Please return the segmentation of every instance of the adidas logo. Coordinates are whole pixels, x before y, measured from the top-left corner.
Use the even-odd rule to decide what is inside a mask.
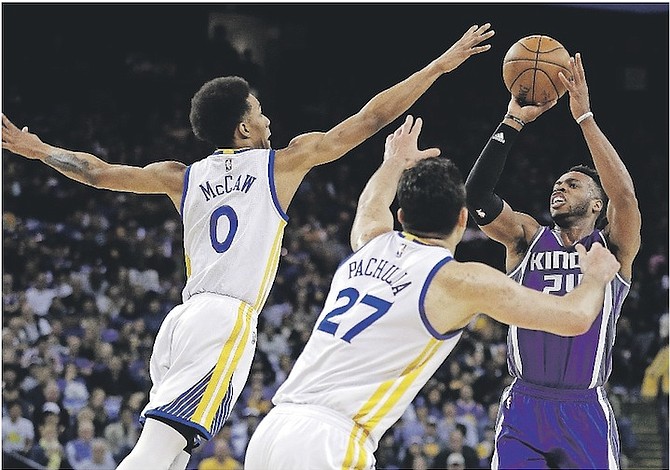
[[[503,144],[505,143],[505,139],[504,134],[503,132],[500,132],[495,134],[490,138],[493,140],[495,140]]]
[[[485,211],[484,211],[481,209],[476,209],[476,211],[475,211],[480,218],[484,218],[486,215]]]

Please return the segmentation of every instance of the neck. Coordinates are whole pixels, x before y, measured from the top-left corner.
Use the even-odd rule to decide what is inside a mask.
[[[585,223],[581,224],[576,224],[566,227],[562,227],[558,225],[554,225],[554,231],[558,233],[563,242],[567,245],[571,245],[575,243],[586,236],[592,233],[595,227],[593,223]]]
[[[440,246],[449,249],[453,254],[455,250],[457,243],[453,241],[451,236],[447,236],[436,234],[427,234],[416,232],[402,231],[406,238],[411,239],[418,241],[427,245]]]

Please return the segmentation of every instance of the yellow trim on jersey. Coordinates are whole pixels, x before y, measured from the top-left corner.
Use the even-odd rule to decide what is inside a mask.
[[[287,224],[283,219],[279,224],[266,265],[257,298],[253,307],[256,312],[259,312],[266,300],[271,286],[274,279],[272,275],[276,270],[278,264],[284,229]]]
[[[364,442],[372,431],[381,420],[394,407],[443,343],[436,339],[432,338],[420,354],[406,367],[398,378],[388,380],[381,384],[355,416],[354,420],[357,424],[353,429],[349,438],[349,442],[343,464],[343,469],[348,469],[352,467],[358,443],[359,451],[354,469],[363,469],[367,458],[364,446]],[[371,413],[381,403],[383,404],[377,410],[365,423],[361,423],[365,417]],[[394,385],[397,385],[396,389],[383,401],[385,397]]]
[[[191,273],[191,261],[189,256],[185,254],[186,278],[190,277]]]
[[[229,383],[245,348],[250,332],[249,305],[242,301],[238,310],[236,323],[230,336],[226,342],[218,359],[211,378],[203,394],[202,398],[191,419],[205,428],[209,429],[228,388]],[[239,334],[244,325],[243,335]]]

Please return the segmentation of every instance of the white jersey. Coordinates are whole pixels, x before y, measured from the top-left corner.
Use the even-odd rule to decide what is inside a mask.
[[[262,308],[274,280],[278,266],[283,232],[288,218],[278,203],[274,182],[274,149],[240,149],[236,150],[218,150],[212,155],[189,166],[186,171],[181,207],[184,230],[184,242],[187,272],[187,281],[182,294],[184,302],[195,294],[205,292],[220,294],[240,300],[251,306],[258,312]]]
[[[426,244],[408,233],[390,232],[375,238],[343,262],[335,273],[327,299],[310,338],[287,379],[278,390],[272,401],[276,404],[290,403],[314,405],[328,408],[353,421],[351,441],[361,442],[370,438],[374,449],[383,434],[402,414],[417,394],[446,358],[461,337],[462,329],[442,335],[429,324],[425,314],[424,301],[429,284],[439,269],[454,257],[448,249]]]

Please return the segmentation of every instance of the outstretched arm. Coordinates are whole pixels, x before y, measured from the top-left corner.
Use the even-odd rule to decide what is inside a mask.
[[[632,263],[641,245],[641,216],[632,179],[626,167],[615,149],[596,123],[590,108],[589,95],[581,54],[577,53],[570,63],[574,80],[570,81],[559,71],[559,77],[567,89],[570,97],[570,108],[573,116],[579,123],[604,190],[609,200],[607,212],[608,225],[606,231],[614,252],[622,266],[621,275],[630,280],[632,272]]]
[[[30,159],[40,160],[69,178],[96,188],[145,194],[167,194],[178,209],[183,189],[183,178],[186,167],[183,163],[172,161],[155,162],[144,167],[110,164],[91,154],[63,149],[45,143],[36,135],[28,132],[27,126],[19,130],[3,113],[2,118],[2,148]]]
[[[287,207],[295,191],[305,175],[312,167],[338,159],[370,137],[404,113],[443,74],[453,71],[471,56],[488,50],[491,46],[479,44],[493,36],[494,32],[488,23],[482,26],[474,25],[444,53],[425,67],[403,81],[380,93],[373,98],[358,112],[326,132],[314,132],[301,135],[293,139],[285,149],[278,150],[274,170],[282,177],[276,178],[278,195],[283,207]]]
[[[383,163],[370,179],[360,196],[350,238],[352,249],[356,251],[373,238],[381,234],[393,230],[393,215],[389,209],[395,197],[397,185],[404,170],[411,167],[422,159],[440,155],[439,149],[433,148],[419,151],[417,147],[417,142],[422,126],[422,118],[417,118],[415,123],[412,116],[408,116],[402,126],[396,130],[394,134],[389,135],[386,140]]]
[[[469,212],[475,221],[489,237],[505,245],[507,252],[507,267],[515,265],[518,257],[535,233],[539,225],[531,216],[515,211],[494,192],[495,187],[503,170],[506,158],[524,125],[534,120],[540,115],[555,105],[556,100],[542,105],[520,106],[515,98],[511,97],[505,117],[493,133],[474,165],[466,180],[467,201]]]
[[[536,291],[518,284],[500,272],[481,263],[447,263],[441,270],[437,278],[445,297],[440,298],[431,287],[426,298],[429,321],[442,333],[467,325],[475,314],[482,312],[503,323],[529,329],[545,331],[562,336],[574,336],[583,334],[589,329],[601,310],[607,284],[616,274],[620,265],[612,253],[596,242],[587,253],[582,245],[576,246],[583,275],[582,282],[573,290],[564,296],[557,296]],[[463,312],[459,320],[453,314],[444,315],[443,305],[451,305],[450,312]]]

